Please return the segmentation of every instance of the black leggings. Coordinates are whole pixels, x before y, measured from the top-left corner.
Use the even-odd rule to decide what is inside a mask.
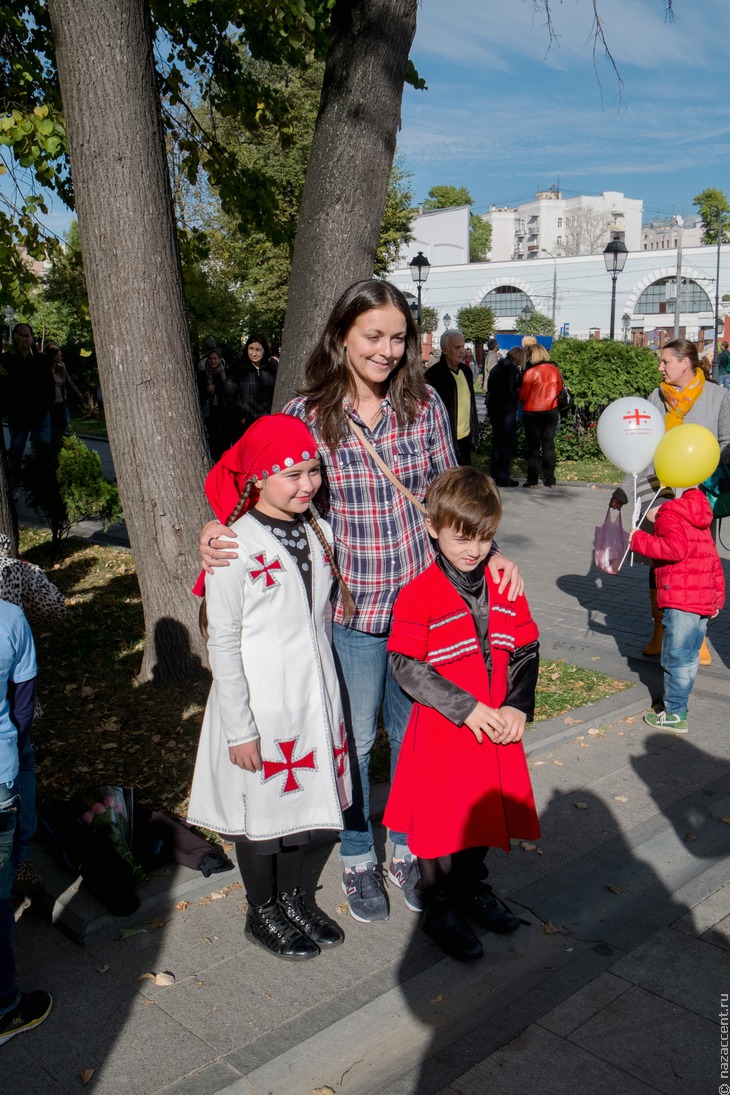
[[[237,860],[243,881],[248,902],[252,905],[263,905],[282,892],[290,894],[300,886],[303,860],[303,847],[299,845],[287,847],[276,853],[270,854],[259,854],[256,849],[256,842],[247,840],[237,840],[235,845]]]
[[[418,857],[420,876],[420,891],[426,908],[435,911],[452,907],[460,901],[476,894],[480,891],[481,885],[488,875],[488,871],[484,862],[489,847],[471,847],[440,858],[428,859]]]

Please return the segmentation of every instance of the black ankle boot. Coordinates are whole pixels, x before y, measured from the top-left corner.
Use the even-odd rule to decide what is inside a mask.
[[[318,908],[311,909],[305,904],[300,890],[296,889],[290,894],[280,892],[278,901],[279,906],[287,920],[309,939],[322,947],[332,947],[341,944],[344,940],[344,934],[338,926],[327,919]]]
[[[285,916],[276,900],[272,899],[263,905],[257,906],[249,904],[245,923],[244,934],[252,941],[278,957],[290,960],[303,960],[317,956],[321,952],[315,942],[308,938],[290,921]]]

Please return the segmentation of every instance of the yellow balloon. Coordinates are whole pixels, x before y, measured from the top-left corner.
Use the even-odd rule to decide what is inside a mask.
[[[717,440],[710,430],[701,425],[684,423],[667,431],[658,444],[654,456],[654,466],[657,478],[664,485],[677,488],[683,488],[695,486],[709,477],[716,469],[720,460],[720,448]]]

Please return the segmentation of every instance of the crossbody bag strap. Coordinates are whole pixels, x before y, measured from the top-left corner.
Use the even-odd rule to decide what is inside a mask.
[[[384,462],[374,447],[367,439],[361,429],[352,419],[348,417],[349,427],[387,478],[417,509],[425,515],[427,511],[425,506],[404,485]]]

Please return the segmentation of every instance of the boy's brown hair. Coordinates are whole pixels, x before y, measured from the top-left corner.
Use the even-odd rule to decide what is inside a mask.
[[[438,476],[429,487],[427,498],[427,515],[437,533],[451,527],[457,534],[472,538],[493,539],[502,516],[502,507],[500,493],[494,481],[485,473],[473,467],[453,467]]]

